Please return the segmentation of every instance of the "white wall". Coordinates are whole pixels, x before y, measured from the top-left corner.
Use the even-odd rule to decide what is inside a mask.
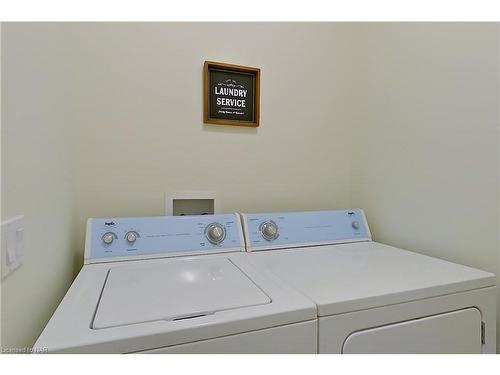
[[[224,212],[245,211],[321,209],[349,206],[349,161],[346,141],[348,129],[343,98],[350,62],[347,58],[350,46],[345,24],[226,24],[88,24],[72,25],[71,32],[76,58],[72,62],[78,80],[78,110],[74,119],[77,130],[75,146],[75,187],[79,242],[83,243],[83,230],[86,218],[103,216],[160,215],[164,214],[164,191],[201,190],[215,191]],[[202,69],[204,59],[261,67],[261,124],[258,129],[224,126],[204,125],[202,121]]]
[[[62,39],[64,31],[61,25],[50,24],[28,25],[3,24],[2,26],[2,90],[2,220],[21,214],[25,216],[24,265],[2,281],[2,308],[1,312],[2,342],[3,347],[22,347],[32,345],[71,282],[75,255],[73,223],[72,166],[70,139],[72,124],[68,119],[70,89],[68,85]]]
[[[5,125],[3,129],[4,152],[2,165],[4,218],[22,213],[27,217],[26,265],[3,282],[5,308],[2,312],[5,346],[31,345],[67,288],[70,275],[78,270],[82,260],[85,222],[88,217],[109,216],[160,215],[164,212],[164,192],[180,190],[215,190],[223,211],[293,210],[344,207],[349,206],[349,163],[347,155],[345,109],[342,98],[350,67],[347,52],[350,47],[345,25],[317,24],[136,24],[12,24],[4,26],[4,73],[8,78],[4,83]],[[202,70],[204,59],[261,67],[261,127],[257,129],[202,124]]]
[[[498,34],[496,24],[418,24],[366,24],[355,28],[357,43],[357,73],[353,81],[350,103],[352,103],[352,149],[357,150],[352,155],[352,204],[365,208],[375,240],[498,273],[498,202],[499,196],[498,175]]]

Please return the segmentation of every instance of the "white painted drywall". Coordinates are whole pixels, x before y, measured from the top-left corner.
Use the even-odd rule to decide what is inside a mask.
[[[88,24],[72,25],[70,31],[77,56],[71,62],[78,81],[78,110],[74,119],[77,132],[75,146],[75,188],[79,243],[82,245],[85,219],[89,217],[110,216],[158,215],[164,214],[164,192],[190,190],[215,191],[222,212],[247,211],[324,209],[349,206],[349,160],[346,140],[349,129],[345,119],[344,91],[350,65],[348,52],[351,48],[344,24],[216,24],[140,24]],[[261,123],[259,128],[204,125],[202,119],[202,69],[205,59],[252,66],[261,68]]]
[[[137,24],[10,24],[4,26],[4,100],[5,107],[3,185],[4,218],[21,213],[26,216],[26,265],[2,284],[5,305],[2,313],[5,346],[31,345],[61,298],[72,274],[78,271],[83,257],[83,236],[87,217],[107,216],[163,215],[165,191],[202,190],[215,191],[223,212],[244,211],[323,209],[349,206],[349,164],[346,140],[348,130],[342,98],[350,62],[347,58],[350,45],[345,25],[321,24]],[[202,70],[204,59],[255,66],[262,69],[261,92],[261,127],[257,129],[207,125],[202,123]]]
[[[24,264],[1,282],[2,296],[1,324],[2,328],[2,346],[21,349],[32,344],[51,315],[72,280],[75,254],[73,243],[73,199],[71,141],[72,124],[68,119],[70,90],[65,63],[66,56],[62,39],[64,35],[63,25],[54,24],[3,24],[2,29],[2,197],[2,220],[21,214],[25,215]]]
[[[352,149],[356,150],[352,155],[352,204],[365,208],[375,240],[498,273],[498,202],[499,196],[498,175],[498,34],[496,24],[415,24],[366,24],[355,27],[357,74],[354,78],[349,102],[352,106]]]

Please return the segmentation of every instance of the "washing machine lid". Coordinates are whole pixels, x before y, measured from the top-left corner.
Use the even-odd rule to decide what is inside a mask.
[[[253,263],[270,271],[289,284],[316,303],[318,310],[318,316],[325,316],[449,294],[492,286],[496,283],[494,274],[409,251],[374,242],[353,243],[258,252],[251,253]]]
[[[93,322],[92,328],[99,329],[157,321],[175,321],[213,314],[222,311],[246,307],[268,304],[272,301],[259,287],[228,258],[200,259],[177,259],[170,262],[154,262],[134,264],[111,268],[108,272]]]

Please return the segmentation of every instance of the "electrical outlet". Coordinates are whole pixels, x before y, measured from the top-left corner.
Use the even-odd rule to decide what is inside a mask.
[[[22,265],[23,261],[24,228],[24,216],[21,215],[8,220],[1,223],[1,276],[2,280]]]

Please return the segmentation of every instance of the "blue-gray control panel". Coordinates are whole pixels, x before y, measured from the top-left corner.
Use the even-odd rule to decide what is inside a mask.
[[[371,237],[363,211],[358,209],[350,210],[322,211],[276,213],[244,214],[244,221],[247,250],[258,250],[301,246],[370,240]]]
[[[238,214],[223,214],[219,215],[142,217],[89,219],[87,226],[87,235],[85,255],[87,261],[103,260],[115,257],[121,258],[126,257],[143,257],[177,255],[232,251],[244,251],[244,246],[240,219]]]

